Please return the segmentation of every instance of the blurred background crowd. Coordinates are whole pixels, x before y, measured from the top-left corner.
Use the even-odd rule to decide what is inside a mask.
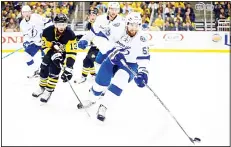
[[[210,25],[214,24],[215,31],[217,29],[216,27],[219,20],[230,20],[231,8],[230,9],[231,1],[223,2],[210,2],[212,6],[212,13],[211,11],[196,9],[195,5],[199,2],[170,2],[149,1],[145,2],[120,2],[121,9],[119,14],[125,16],[131,11],[140,12],[142,17],[142,24],[143,30],[158,31],[199,31],[197,24],[202,23],[202,29],[206,18],[211,18]],[[88,18],[87,13],[89,9],[97,8],[100,15],[107,12],[107,6],[108,2],[44,2],[21,2],[13,1],[9,2],[2,2],[2,31],[7,32],[19,32],[19,24],[22,19],[21,12],[22,5],[28,4],[32,9],[33,13],[37,13],[45,17],[53,19],[56,14],[62,13],[68,15],[69,19],[69,24],[73,26],[74,25],[75,30],[81,30],[81,26],[86,19]]]

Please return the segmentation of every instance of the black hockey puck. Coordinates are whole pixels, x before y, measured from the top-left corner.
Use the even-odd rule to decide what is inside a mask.
[[[77,108],[80,109],[84,108],[83,107],[83,106],[80,102],[78,105],[77,103]]]
[[[201,139],[196,137],[194,139],[195,142],[201,142]]]
[[[77,83],[76,79],[75,81],[74,79],[74,83]]]

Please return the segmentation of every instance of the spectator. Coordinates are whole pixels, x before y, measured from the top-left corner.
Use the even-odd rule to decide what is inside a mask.
[[[172,27],[171,31],[182,31],[182,26],[176,21],[174,25],[174,27]]]
[[[150,9],[149,9],[147,4],[146,4],[142,6],[144,7],[143,8],[144,14],[145,14],[149,16],[150,16]]]
[[[125,6],[123,8],[123,14],[127,13],[126,12],[127,9],[129,13],[133,10],[132,9],[129,5],[129,2],[125,2]]]
[[[183,22],[183,20],[181,16],[180,18],[180,14],[176,14],[178,15],[174,18],[174,22],[178,19],[181,21],[179,22]]]
[[[153,20],[150,21],[154,22],[152,21],[155,20],[157,16],[157,14],[158,4],[155,2],[150,2],[150,4],[148,6],[149,9],[151,9],[151,14],[153,10],[154,11],[153,14]]]
[[[148,25],[150,21],[149,17],[145,14],[142,16],[142,25],[145,24],[147,24]]]
[[[152,24],[152,25],[149,30],[152,31],[161,31],[161,29],[157,26],[156,25],[154,21]]]
[[[166,7],[164,11],[164,13],[166,17],[169,17],[173,14],[169,14],[172,13],[171,10],[172,12],[171,8],[172,10],[170,3],[167,3]]]
[[[220,11],[219,15],[218,20],[221,19],[226,19],[226,14],[225,16],[224,8],[221,8]]]
[[[191,9],[191,4],[189,3],[187,3],[187,5],[185,9],[185,11],[186,13],[189,8],[190,10],[190,11],[193,15],[194,13],[194,11],[192,7]]]
[[[17,25],[13,18],[12,17],[6,27],[6,30],[4,31],[9,32],[18,32],[19,30],[18,23]]]
[[[183,28],[184,31],[195,31],[195,30],[192,26],[190,22],[186,22],[186,24]]]
[[[103,4],[103,2],[99,2],[99,4],[95,7],[98,9],[102,9],[102,12],[105,13],[107,12],[107,8],[106,5]]]
[[[166,17],[166,21],[168,21],[170,26],[173,27],[174,25],[174,19],[170,17]]]
[[[231,3],[227,3],[227,8],[225,10],[225,14],[226,18],[230,17],[231,13]]]
[[[135,13],[136,12],[140,12],[138,13],[143,14],[143,9],[141,8],[139,3],[135,3],[135,1],[133,5],[132,6],[134,7],[132,7]]]
[[[162,30],[164,23],[164,21],[161,16],[162,15],[158,15],[158,18],[154,21],[156,22],[154,22],[156,26],[157,26]]]
[[[171,31],[172,27],[171,28],[170,24],[168,20],[166,20],[164,26],[164,30],[167,31]]]
[[[185,9],[181,6],[183,5],[179,5],[179,6],[175,8],[175,13],[174,13],[176,17],[177,14],[181,15],[179,16],[183,18],[185,14]]]
[[[163,13],[163,7],[162,2],[159,2],[159,4],[157,10],[158,15],[162,15]]]
[[[191,22],[195,22],[195,14],[193,13],[191,13],[191,9],[189,8],[188,8],[185,14],[184,19],[184,21],[186,17],[189,16],[191,21]]]

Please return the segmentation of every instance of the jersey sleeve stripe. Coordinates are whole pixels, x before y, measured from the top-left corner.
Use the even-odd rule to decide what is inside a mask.
[[[150,55],[148,56],[139,56],[138,55],[137,60],[141,60],[146,59],[150,60]]]

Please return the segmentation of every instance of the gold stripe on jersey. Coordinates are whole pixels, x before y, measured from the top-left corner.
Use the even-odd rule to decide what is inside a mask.
[[[51,89],[55,89],[56,85],[51,84],[47,83],[47,88]]]
[[[45,37],[42,37],[42,41],[41,39],[42,43],[42,47],[44,50],[45,54],[50,50],[52,46],[52,42],[48,41],[47,40]]]
[[[40,78],[40,83],[38,84],[42,87],[46,87],[47,85],[47,78],[43,79],[45,78]]]
[[[89,71],[89,68],[83,68],[82,70],[82,74],[87,75],[88,75]]]
[[[50,90],[55,89],[56,85],[58,81],[58,77],[54,78],[48,77],[47,86],[47,88],[52,89]]]
[[[54,82],[56,82],[57,84],[58,80],[59,79],[56,79],[48,77],[48,80]]]
[[[89,68],[90,72],[90,74],[93,74],[91,75],[95,74],[95,67],[91,68]]]

